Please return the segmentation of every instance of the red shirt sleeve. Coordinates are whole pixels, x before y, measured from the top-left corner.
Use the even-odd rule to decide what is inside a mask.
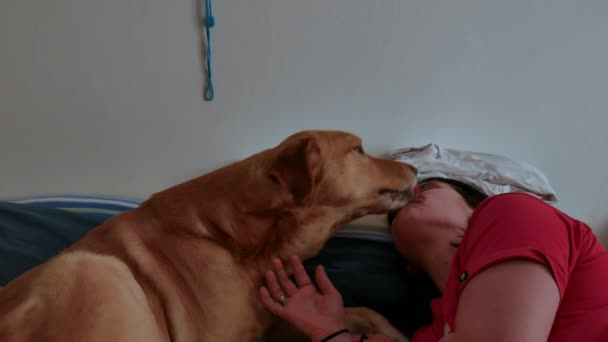
[[[520,193],[509,193],[491,197],[486,200],[474,211],[452,264],[446,288],[439,306],[433,309],[434,322],[429,326],[423,328],[414,335],[413,342],[437,341],[442,337],[445,323],[449,324],[452,331],[455,330],[455,318],[460,294],[468,282],[483,270],[501,262],[516,259],[525,259],[538,262],[547,267],[551,272],[560,292],[560,299],[563,298],[570,274],[580,255],[581,247],[588,243],[589,228],[579,229],[579,222],[535,197]]]
[[[461,244],[454,259],[443,296],[442,318],[450,325],[451,331],[456,331],[455,320],[460,295],[468,282],[483,270],[503,261],[518,259],[532,260],[545,266],[551,273],[560,292],[560,303],[549,341],[608,341],[608,296],[605,287],[608,282],[608,252],[601,245],[589,226],[582,222],[574,219],[548,204],[532,196],[519,193],[510,193],[491,197],[483,202],[473,213]]]
[[[560,299],[564,294],[570,269],[572,255],[570,230],[568,226],[568,219],[562,213],[551,206],[532,196],[519,193],[511,193],[495,196],[485,201],[477,208],[472,217],[457,255],[456,261],[461,285],[458,292],[460,293],[468,281],[481,271],[486,268],[500,262],[515,259],[527,259],[536,261],[548,267],[552,273],[560,292]]]

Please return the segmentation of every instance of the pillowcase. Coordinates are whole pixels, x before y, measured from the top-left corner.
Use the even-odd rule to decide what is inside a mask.
[[[434,144],[428,144],[424,146],[399,149],[392,153],[392,159],[408,163],[418,168],[418,180],[422,181],[431,178],[447,178],[464,183],[480,191],[488,196],[510,192],[525,192],[549,202],[557,202],[557,195],[546,176],[534,166],[521,160],[516,160],[500,155],[447,148]]]
[[[392,243],[393,239],[388,222],[388,214],[383,214],[381,215],[370,215],[364,216],[349,223],[340,228],[335,235],[335,237],[340,237],[358,239],[386,242]]]

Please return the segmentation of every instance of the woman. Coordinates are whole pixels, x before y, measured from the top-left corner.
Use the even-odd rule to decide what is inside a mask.
[[[413,199],[398,212],[392,226],[396,246],[412,266],[428,274],[443,295],[431,303],[434,321],[415,333],[412,341],[494,341],[608,341],[608,252],[601,245],[589,227],[536,198],[522,193],[509,193],[490,197],[477,206],[483,195],[463,184],[449,180],[431,179],[420,184]],[[343,308],[340,295],[333,287],[321,266],[315,274],[320,291],[315,289],[297,258],[292,258],[291,263],[295,273],[296,285],[289,280],[280,261],[275,260],[272,270],[266,274],[267,286],[260,289],[262,300],[269,310],[290,322],[315,341],[357,341],[366,337],[351,336],[345,330]],[[374,335],[368,341],[388,341],[386,337]]]

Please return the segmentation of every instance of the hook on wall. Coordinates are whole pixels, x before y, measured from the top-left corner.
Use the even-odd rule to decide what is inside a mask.
[[[212,101],[214,97],[214,91],[212,75],[212,65],[211,30],[215,25],[215,17],[213,16],[212,5],[212,0],[196,0],[196,4],[199,27],[201,31],[200,37],[201,51],[203,63],[202,67],[205,78],[203,88],[203,99],[206,101]],[[204,6],[203,7],[201,1],[205,1]]]

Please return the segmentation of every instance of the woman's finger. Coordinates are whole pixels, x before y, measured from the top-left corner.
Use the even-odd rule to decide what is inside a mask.
[[[272,262],[272,266],[279,283],[281,287],[285,292],[287,296],[291,296],[297,291],[297,287],[295,285],[291,280],[287,274],[280,259],[276,258]]]
[[[274,271],[267,271],[265,275],[267,287],[269,291],[270,295],[274,300],[282,303],[286,299],[286,295],[282,288],[281,288]]]
[[[283,306],[271,298],[270,294],[267,288],[265,287],[261,287],[259,291],[263,303],[266,307],[269,310],[273,313],[280,316],[282,312],[283,308]]]
[[[295,256],[290,257],[290,262],[293,269],[295,278],[297,283],[299,287],[307,286],[312,284],[312,282],[305,269],[299,257]]]
[[[318,265],[316,269],[315,276],[316,281],[319,288],[323,294],[331,294],[336,293],[338,292],[333,285],[330,280],[325,271],[324,267],[322,265]]]

